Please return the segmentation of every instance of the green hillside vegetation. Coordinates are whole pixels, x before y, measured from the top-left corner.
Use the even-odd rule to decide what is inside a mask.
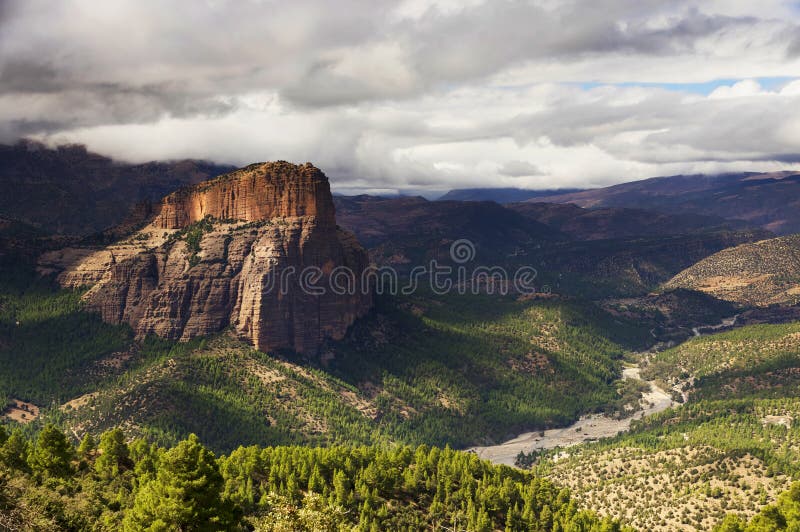
[[[62,432],[48,424],[34,440],[0,429],[0,528],[38,531],[85,530],[103,531],[180,530],[332,531],[431,530],[452,529],[474,531],[511,530],[620,531],[619,523],[579,510],[566,491],[524,472],[489,464],[470,454],[427,446],[349,447],[314,448],[302,447],[241,447],[219,459],[192,434],[172,448],[158,447],[140,439],[127,444],[120,429],[104,432],[96,442],[87,436],[76,449]]]
[[[767,506],[763,509],[747,523],[740,517],[734,514],[729,515],[715,530],[715,532],[767,532],[790,531],[800,529],[800,483],[794,483],[789,490],[781,495],[776,504]]]
[[[536,466],[537,472],[571,488],[582,505],[615,516],[624,516],[637,527],[655,530],[670,530],[681,524],[707,530],[720,523],[727,512],[741,517],[743,522],[754,515],[788,488],[790,481],[800,479],[800,359],[800,323],[780,325],[755,325],[694,339],[652,357],[642,374],[669,383],[683,382],[688,393],[688,403],[633,423],[631,432],[606,440],[570,450],[568,458],[556,461],[551,459],[557,452],[541,457]],[[752,528],[746,530],[790,530],[786,528]]]
[[[122,425],[129,434],[142,435],[167,446],[194,432],[216,451],[227,451],[241,444],[315,444],[395,442],[461,446],[502,440],[518,431],[570,423],[584,412],[616,407],[616,384],[626,347],[645,343],[648,332],[620,318],[614,318],[590,304],[564,300],[517,300],[509,296],[422,296],[378,299],[376,311],[356,325],[346,341],[328,344],[319,358],[304,359],[290,353],[259,353],[226,332],[210,338],[180,344],[152,338],[134,342],[129,327],[104,324],[97,315],[83,311],[79,292],[54,289],[47,281],[20,274],[15,285],[5,285],[0,296],[0,391],[7,400],[21,400],[42,407],[41,416],[29,431],[49,420],[83,434]]]
[[[373,317],[357,325],[349,340],[334,347],[336,358],[330,362],[331,372],[355,386],[368,389],[376,385],[403,403],[396,411],[409,412],[408,421],[397,420],[403,427],[402,438],[421,437],[424,442],[456,445],[501,439],[522,430],[570,423],[583,412],[601,409],[616,400],[615,380],[620,375],[624,346],[645,341],[647,332],[626,322],[616,321],[591,305],[557,300],[519,301],[509,298],[453,295],[433,298],[417,296],[399,301],[381,300]]]
[[[753,375],[765,373],[770,369],[798,363],[798,353],[800,353],[800,322],[795,323],[754,325],[743,327],[720,333],[693,338],[678,346],[660,353],[649,362],[643,373],[646,377],[676,380],[691,375],[701,381],[724,375],[731,377],[738,374]]]

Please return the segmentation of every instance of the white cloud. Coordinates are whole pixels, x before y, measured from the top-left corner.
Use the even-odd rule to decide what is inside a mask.
[[[754,80],[743,80],[729,86],[724,85],[717,88],[709,94],[709,98],[712,99],[737,98],[764,95],[768,94],[768,92],[763,90],[760,84]]]
[[[762,77],[800,78],[800,57],[791,43],[800,43],[799,13],[790,1],[696,0],[568,0],[494,1],[408,0],[401,2],[299,0],[293,3],[174,0],[166,4],[131,0],[113,2],[18,0],[6,3],[0,23],[0,141],[27,134],[51,141],[83,141],[93,149],[131,160],[198,157],[242,164],[267,159],[311,160],[325,169],[340,188],[436,190],[451,187],[488,185],[538,187],[597,185],[668,173],[791,167],[800,152],[800,80],[778,87],[757,81]],[[704,95],[673,86],[669,90],[646,84],[704,83],[716,79],[737,79]]]

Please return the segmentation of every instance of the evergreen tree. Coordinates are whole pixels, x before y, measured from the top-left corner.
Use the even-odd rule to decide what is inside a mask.
[[[119,475],[121,470],[132,468],[129,449],[124,439],[124,435],[121,429],[116,428],[102,434],[98,448],[100,454],[95,462],[95,469],[97,473],[104,477],[111,478]]]
[[[202,446],[197,437],[193,434],[162,456],[159,462],[156,477],[141,486],[136,495],[133,508],[129,511],[124,521],[124,528],[129,531],[152,530],[212,531],[230,529],[235,522],[234,512],[230,504],[220,498],[223,482],[213,453]]]
[[[34,448],[29,457],[29,464],[34,472],[56,477],[66,477],[72,473],[71,461],[74,455],[74,448],[63,433],[52,424],[47,424],[41,432]]]
[[[91,453],[95,450],[96,446],[95,441],[91,434],[87,432],[79,445],[78,450],[78,455],[84,459],[88,458]]]
[[[728,514],[718,526],[714,528],[714,532],[744,532],[745,524],[743,520],[739,516],[732,514]]]
[[[28,469],[28,462],[29,444],[19,429],[15,429],[0,449],[0,458],[7,466],[15,469],[24,470]]]

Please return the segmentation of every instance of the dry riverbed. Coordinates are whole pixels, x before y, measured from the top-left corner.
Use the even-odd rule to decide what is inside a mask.
[[[524,433],[513,439],[495,446],[475,447],[469,450],[476,453],[480,458],[489,460],[497,464],[513,465],[517,456],[521,451],[527,453],[534,450],[551,449],[557,447],[567,447],[602,438],[614,436],[629,429],[632,420],[662,411],[676,404],[668,393],[651,381],[647,381],[650,387],[649,392],[643,394],[643,401],[646,407],[636,412],[631,416],[624,419],[614,419],[602,414],[585,415],[569,427]],[[623,378],[641,380],[639,367],[631,367],[623,370]]]

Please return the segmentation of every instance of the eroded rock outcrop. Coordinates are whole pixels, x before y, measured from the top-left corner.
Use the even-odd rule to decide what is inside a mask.
[[[99,250],[64,250],[44,256],[39,265],[43,271],[60,270],[59,280],[63,286],[91,286],[85,297],[89,306],[99,311],[107,322],[131,324],[139,336],[153,333],[166,338],[184,340],[230,327],[260,350],[289,349],[305,353],[314,352],[325,338],[340,339],[354,320],[369,309],[372,294],[358,283],[344,294],[330,289],[329,273],[342,266],[357,279],[368,265],[366,253],[354,237],[336,226],[334,206],[326,176],[310,164],[300,165],[280,162],[255,164],[195,186],[175,191],[155,206],[145,227],[123,241]],[[301,273],[310,269],[322,276],[312,282],[319,290],[301,289]]]

